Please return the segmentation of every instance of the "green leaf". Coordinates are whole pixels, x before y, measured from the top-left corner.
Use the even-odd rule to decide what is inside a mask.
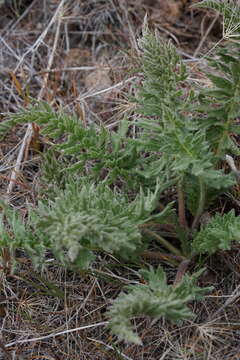
[[[231,247],[233,241],[240,242],[240,216],[235,216],[234,209],[228,213],[222,215],[217,212],[211,220],[211,222],[206,225],[201,227],[201,230],[194,238],[192,246],[195,253],[207,253],[212,254],[219,250],[229,250]]]
[[[81,182],[72,182],[66,186],[66,189],[58,193],[54,200],[40,202],[38,208],[35,212],[35,227],[40,230],[37,235],[47,237],[51,248],[55,255],[66,265],[72,266],[76,263],[81,264],[81,267],[87,266],[93,257],[92,251],[104,251],[109,253],[116,254],[126,259],[136,255],[139,251],[143,251],[145,246],[143,242],[141,233],[139,229],[139,225],[154,219],[159,222],[164,222],[167,217],[171,215],[172,211],[172,204],[168,204],[164,210],[156,214],[152,214],[157,205],[161,188],[161,183],[157,185],[154,192],[148,191],[146,196],[142,190],[139,194],[133,201],[129,202],[125,196],[116,190],[112,190],[103,183],[98,185]]]
[[[228,92],[233,90],[233,83],[225,78],[211,74],[212,73],[208,73],[206,74],[208,77],[213,83],[215,85],[219,88],[225,89],[224,90],[224,92],[228,93]]]
[[[29,217],[29,224],[24,224],[21,216],[18,211],[10,207],[11,206],[2,201],[0,201],[0,207],[1,211],[0,218],[0,247],[3,248],[5,247],[8,248],[12,256],[13,262],[15,257],[14,255],[16,249],[24,249],[31,257],[34,263],[34,265],[38,266],[43,264],[43,258],[45,254],[48,244],[45,237],[40,240],[36,234],[36,232],[32,230],[31,225],[31,220]]]
[[[221,14],[224,18],[224,34],[227,39],[232,36],[239,33],[240,25],[239,21],[240,15],[240,8],[238,3],[234,1],[230,0],[231,1],[223,0],[225,1],[213,0],[205,0],[203,1],[198,3],[194,5],[195,7],[206,8],[210,8]]]
[[[168,320],[175,322],[182,320],[191,318],[193,314],[187,306],[188,302],[195,299],[200,300],[204,294],[213,288],[200,288],[196,286],[196,282],[203,270],[191,276],[185,275],[180,283],[175,286],[166,284],[166,276],[163,270],[159,267],[155,272],[153,269],[141,271],[140,274],[147,280],[147,284],[142,284],[126,287],[127,293],[121,293],[113,303],[107,314],[110,320],[109,326],[113,334],[117,335],[119,340],[123,340],[137,344],[141,344],[141,341],[137,334],[133,332],[133,327],[130,320],[134,317],[139,316],[150,316],[156,319],[164,317]]]

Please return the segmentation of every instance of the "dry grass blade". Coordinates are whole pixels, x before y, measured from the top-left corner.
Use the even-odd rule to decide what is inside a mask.
[[[60,28],[64,11],[63,6],[64,8],[65,0],[61,0],[61,1],[55,13],[54,18],[57,19],[57,26],[55,35],[54,42],[50,56],[48,62],[47,69],[47,73],[45,74],[42,87],[38,96],[38,100],[41,100],[44,94],[45,89],[47,85],[49,75],[48,71],[51,69],[53,62],[57,46],[59,38],[60,32]]]
[[[190,9],[189,5],[198,2],[194,0],[189,1],[119,0],[72,0],[14,1],[0,2],[0,116],[4,118],[8,112],[15,112],[25,105],[26,98],[44,99],[56,109],[61,107],[70,113],[76,113],[85,126],[92,123],[104,125],[108,130],[115,130],[123,117],[137,123],[139,116],[135,111],[137,105],[129,100],[129,95],[135,95],[137,90],[133,83],[142,84],[142,74],[132,69],[138,68],[135,54],[139,51],[136,39],[141,33],[146,12],[150,28],[158,28],[159,36],[173,41],[185,62],[191,66],[193,71],[192,81],[210,86],[199,74],[206,63],[204,57],[197,56],[200,52],[209,55],[218,43],[231,38],[236,29],[231,22],[222,30],[220,18],[209,16],[208,10]],[[184,360],[239,360],[239,274],[240,252],[237,246],[228,256],[234,271],[225,268],[219,257],[208,259],[207,266],[211,276],[205,275],[199,280],[204,286],[214,285],[216,291],[199,304],[193,303],[189,305],[197,315],[194,320],[183,325],[173,325],[161,319],[154,322],[147,318],[138,318],[133,320],[144,344],[143,347],[116,342],[109,334],[104,316],[107,307],[125,285],[138,284],[141,280],[135,267],[128,264],[123,266],[117,258],[107,255],[98,255],[89,273],[72,272],[59,266],[51,253],[47,253],[47,267],[37,274],[28,258],[20,248],[17,252],[16,276],[0,267],[1,286],[0,319],[2,337],[0,358],[15,359],[124,360]],[[38,200],[34,192],[42,191],[39,175],[41,171],[41,156],[29,146],[34,134],[32,123],[25,126],[18,126],[2,141],[0,149],[0,179],[1,193],[19,212],[24,220],[28,217],[27,206],[31,204],[36,205]],[[154,243],[151,255],[142,260],[142,267],[163,265],[166,270],[170,283],[174,282],[176,272],[174,267],[162,261],[167,256],[155,252]],[[91,74],[93,78],[98,72],[110,82],[102,82],[102,89],[86,87],[86,80]],[[230,159],[229,167],[238,174],[237,160]],[[235,203],[239,197],[239,189],[235,188]],[[134,124],[131,129],[134,138],[137,134]],[[207,25],[205,31],[201,33],[201,24]],[[176,279],[182,278],[181,267]],[[181,261],[180,257],[172,258]]]
[[[16,179],[21,167],[23,156],[24,158],[24,152],[31,140],[33,131],[32,128],[32,124],[28,124],[27,130],[24,136],[23,141],[20,148],[15,166],[13,170],[12,171],[9,184],[7,190],[7,195],[9,196],[11,193],[15,184]]]
[[[47,335],[39,337],[22,340],[20,340],[10,343],[6,344],[5,347],[6,348],[14,346],[18,344],[20,344],[32,342],[36,342],[59,336],[64,335],[75,332],[92,328],[95,328],[101,326],[105,326],[109,323],[107,322],[100,322],[102,323],[91,324],[84,326],[76,328],[66,330],[56,333],[54,333]]]
[[[33,135],[33,129],[32,124],[28,124],[27,130],[24,136],[17,159],[15,167],[12,171],[9,184],[7,190],[8,196],[12,192],[16,179],[18,173],[19,173],[25,150],[28,148],[30,142]],[[59,37],[60,26],[62,13],[65,0],[62,0],[59,5],[55,13],[50,22],[48,27],[45,31],[40,37],[42,42],[47,33],[47,29],[51,29],[50,28],[58,18],[57,28],[52,51],[50,58],[49,58],[47,70],[51,70],[50,69],[52,65]],[[46,73],[40,92],[38,96],[38,100],[42,99],[44,91],[47,85],[48,73]],[[24,55],[19,61],[18,65],[19,67],[24,59]],[[36,47],[39,42],[39,38],[33,48],[28,50],[29,51]],[[25,52],[25,57],[27,54]]]

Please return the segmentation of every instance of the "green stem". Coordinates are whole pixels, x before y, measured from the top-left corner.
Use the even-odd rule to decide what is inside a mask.
[[[163,246],[167,249],[172,253],[178,256],[182,256],[182,255],[181,251],[171,244],[165,239],[159,235],[152,231],[147,229],[144,229],[143,231],[144,233],[153,237]]]
[[[185,202],[183,188],[183,179],[180,179],[178,182],[177,186],[178,200],[178,206],[179,222],[181,227],[186,230],[188,229],[188,225],[186,220],[185,209]]]
[[[202,177],[200,175],[199,180],[199,184],[200,192],[198,208],[196,212],[192,226],[192,230],[196,229],[197,228],[199,224],[200,218],[204,210],[206,197],[206,191],[204,182]]]
[[[184,276],[191,261],[192,260],[186,259],[184,259],[180,264],[178,268],[177,274],[176,275],[174,283],[174,286],[177,286],[182,280]]]
[[[220,156],[222,151],[222,147],[225,142],[225,141],[229,134],[230,127],[233,121],[233,117],[231,115],[233,111],[235,105],[235,101],[234,100],[237,95],[238,97],[239,90],[239,86],[237,86],[233,95],[233,100],[231,104],[230,105],[228,112],[228,117],[225,125],[225,129],[219,141],[218,148],[217,146],[216,154],[218,157]]]
[[[175,226],[171,224],[161,224],[154,222],[150,222],[142,224],[139,225],[140,229],[151,228],[156,228],[156,229],[168,231],[171,235],[171,236],[176,237],[176,234],[174,234],[175,228]]]
[[[221,153],[222,149],[222,144],[224,143],[228,133],[229,132],[225,131],[224,132],[219,142],[216,152],[216,156],[219,157]]]
[[[184,260],[185,260],[183,257],[170,254],[167,254],[159,252],[146,250],[141,254],[144,257],[152,259],[166,262],[174,266],[174,267],[178,267],[180,263]]]

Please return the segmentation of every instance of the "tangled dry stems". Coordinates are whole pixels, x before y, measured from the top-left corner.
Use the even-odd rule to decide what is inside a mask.
[[[10,260],[2,248],[3,262],[1,268],[1,300],[0,304],[1,332],[0,346],[3,359],[45,358],[53,360],[64,359],[186,359],[232,360],[240,357],[239,340],[239,309],[237,303],[239,295],[239,248],[208,262],[208,271],[201,281],[215,286],[215,292],[206,298],[205,302],[197,305],[197,318],[181,326],[173,326],[162,320],[152,324],[149,319],[139,319],[136,325],[145,345],[141,347],[121,343],[117,345],[103,326],[105,322],[103,314],[111,299],[115,298],[122,286],[135,276],[133,269],[122,265],[112,257],[99,258],[91,273],[72,273],[58,266],[49,253],[49,265],[41,274],[34,271],[28,259],[20,251],[14,275],[12,271]],[[191,61],[197,56],[207,40],[206,35],[218,21],[206,12],[201,13],[199,22],[205,30],[201,33],[189,34],[191,10],[182,28],[174,25],[164,15],[157,17],[154,2],[141,0],[121,1],[114,0],[106,1],[43,1],[42,6],[35,0],[20,8],[16,8],[16,4],[4,9],[9,15],[0,30],[0,105],[2,117],[9,112],[16,112],[19,108],[28,104],[30,97],[47,100],[56,109],[60,105],[70,112],[76,112],[86,125],[92,122],[103,123],[114,129],[123,112],[131,110],[135,106],[126,100],[126,94],[135,90],[132,86],[133,77],[128,75],[130,51],[137,51],[136,38],[139,33],[146,10],[150,15],[149,21],[160,29],[162,33],[180,44],[184,53],[190,49],[187,39],[193,40],[195,50],[194,57],[188,54]],[[40,168],[40,159],[30,144],[34,129],[30,125],[18,127],[1,144],[1,196],[8,196],[8,201],[26,216],[26,203],[35,204]],[[168,272],[170,281],[174,276],[174,271],[169,267]],[[93,81],[99,76],[98,87]],[[206,29],[205,20],[211,20]]]

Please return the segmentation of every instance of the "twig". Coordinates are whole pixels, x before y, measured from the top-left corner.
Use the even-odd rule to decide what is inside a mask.
[[[87,98],[93,97],[107,92],[112,90],[113,89],[118,87],[123,86],[129,82],[130,82],[136,78],[136,76],[134,76],[126,80],[124,80],[108,88],[106,88],[104,89],[91,94],[87,94],[85,95],[79,96],[77,100],[79,101],[79,100],[81,101]]]
[[[36,3],[39,1],[37,0],[33,1],[32,0],[32,4],[31,2],[30,4],[26,9],[17,19],[13,24],[7,31],[7,34],[11,33],[9,32],[13,33],[13,31],[26,15],[28,14],[32,7],[36,6]]]
[[[6,347],[3,341],[0,339],[0,347],[4,353],[6,357],[6,359],[11,360],[12,358],[8,350],[6,350]]]
[[[15,73],[24,60],[27,55],[41,44],[43,43],[43,41],[47,34],[49,30],[56,20],[60,12],[65,1],[66,0],[62,0],[55,12],[55,13],[52,18],[48,25],[42,33],[37,40],[22,56],[17,66],[14,71]]]
[[[95,339],[87,337],[87,339],[94,342],[98,344],[100,344],[111,350],[112,350],[116,351],[116,347],[115,349],[114,347],[107,344],[102,341]],[[121,352],[117,349],[118,352],[120,356],[127,360],[133,360],[133,359],[127,356],[123,353]]]
[[[57,27],[53,46],[50,57],[49,58],[48,65],[46,70],[49,71],[51,68],[56,50],[60,32],[60,27],[62,19],[61,12],[62,14],[62,10],[65,0],[62,0],[57,10],[58,14],[58,16]],[[43,96],[44,91],[47,85],[48,80],[49,76],[49,72],[47,72],[44,77],[42,87],[38,96],[38,100],[40,100]]]
[[[28,143],[31,139],[32,135],[32,124],[28,124],[28,127],[23,139],[23,141],[20,148],[15,166],[11,173],[10,180],[7,190],[7,194],[9,194],[12,192],[14,185],[16,182],[16,177],[20,169],[22,161],[24,154],[25,149]]]
[[[11,181],[16,182],[14,183],[26,189],[27,190],[32,192],[33,190],[27,185],[19,181],[11,179]],[[0,178],[7,180],[10,180],[8,176],[3,176],[5,175],[0,174]]]
[[[15,71],[20,65],[28,53],[33,50],[36,45],[41,43],[46,35],[49,29],[58,16],[58,24],[53,48],[48,64],[48,70],[51,66],[53,61],[59,35],[60,22],[61,16],[58,15],[61,13],[65,0],[62,0],[57,9],[55,13],[47,27],[36,42],[34,44],[21,58]],[[10,194],[12,192],[14,185],[16,181],[16,176],[20,169],[25,150],[30,142],[33,134],[33,128],[32,124],[28,124],[27,130],[23,139],[17,159],[16,164],[12,172],[10,177],[10,181],[7,190],[7,194]],[[41,99],[48,79],[48,72],[44,79],[43,85],[41,89],[38,98],[39,101]]]
[[[0,166],[0,173],[3,172],[7,171],[6,170],[12,169],[16,166],[14,165],[10,165],[8,166],[7,166],[3,167],[5,166]],[[33,159],[31,159],[29,160],[23,161],[22,164],[23,165],[31,163],[33,161]],[[41,157],[37,156],[33,158],[35,159],[34,160],[39,160],[40,158]]]
[[[15,58],[16,58],[19,62],[20,58],[14,51],[7,43],[1,35],[0,37],[0,41],[2,41],[2,42],[14,57]]]
[[[33,338],[23,340],[19,340],[9,343],[5,345],[5,348],[11,347],[15,345],[20,344],[32,342],[39,341],[67,334],[83,330],[95,327],[96,329],[96,327],[108,325],[109,322],[107,321],[103,322],[97,323],[96,324],[92,324],[84,326],[66,330],[56,333],[54,333],[44,336]]]
[[[193,55],[193,57],[195,57],[196,58],[204,43],[213,27],[215,23],[219,17],[219,13],[217,13],[212,22],[206,31],[199,44]]]
[[[99,65],[97,66],[79,66],[73,67],[59,68],[43,70],[40,71],[35,73],[33,76],[36,76],[47,73],[64,72],[84,71],[99,70],[109,70],[113,69],[109,66],[107,65]],[[117,69],[123,69],[127,67],[121,66],[117,67],[114,67],[115,71]],[[4,72],[4,69],[3,70]]]
[[[223,305],[223,306],[218,309],[217,311],[210,315],[208,319],[207,320],[209,321],[215,318],[227,307],[231,304],[237,299],[240,297],[240,285],[238,285],[236,289],[233,292],[231,296],[232,297],[229,297]]]
[[[138,54],[140,54],[139,49],[136,38],[136,34],[134,30],[133,31],[133,27],[129,18],[129,14],[128,5],[126,0],[122,1],[120,1],[119,4],[120,8],[123,10],[126,20],[128,28],[129,34],[129,39],[131,44],[131,48],[135,49]]]

